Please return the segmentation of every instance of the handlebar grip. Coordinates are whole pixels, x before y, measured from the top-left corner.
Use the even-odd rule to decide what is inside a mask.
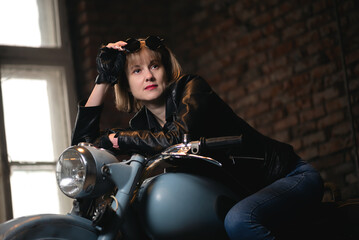
[[[229,136],[212,138],[205,139],[207,138],[201,138],[200,140],[201,148],[204,149],[216,149],[230,147],[230,146],[240,144],[242,141],[242,135],[238,136]]]

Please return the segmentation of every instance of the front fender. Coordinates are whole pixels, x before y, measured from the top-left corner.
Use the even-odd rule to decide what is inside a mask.
[[[0,239],[6,240],[33,239],[69,239],[90,240],[97,239],[98,235],[98,230],[93,226],[91,221],[74,215],[40,214],[42,215],[37,215],[22,217],[10,220],[0,225]]]

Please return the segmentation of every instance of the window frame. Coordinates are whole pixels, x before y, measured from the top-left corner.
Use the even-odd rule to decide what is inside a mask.
[[[55,9],[57,9],[58,21],[57,26],[59,33],[59,47],[42,47],[38,48],[32,47],[7,46],[1,45],[0,48],[0,77],[1,75],[1,65],[25,65],[29,66],[34,65],[48,67],[60,67],[64,69],[65,87],[65,96],[66,120],[68,128],[66,135],[71,137],[71,130],[76,114],[76,101],[77,103],[75,87],[73,64],[67,19],[65,0],[54,0]],[[13,218],[12,205],[10,181],[10,165],[8,161],[7,152],[4,120],[3,103],[2,98],[1,83],[0,85],[0,223]],[[68,139],[69,143],[70,145],[70,139]]]

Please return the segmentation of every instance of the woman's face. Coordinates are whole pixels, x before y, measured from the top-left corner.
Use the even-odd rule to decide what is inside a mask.
[[[167,83],[166,72],[162,62],[157,59],[151,50],[150,50],[145,47],[140,52],[133,54],[128,58],[127,63],[126,74],[128,79],[130,91],[135,98],[145,105],[152,104],[163,104],[162,99],[163,94],[165,90]]]

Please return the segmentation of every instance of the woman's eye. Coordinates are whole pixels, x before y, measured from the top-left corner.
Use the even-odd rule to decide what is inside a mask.
[[[153,66],[150,68],[155,69],[159,68],[159,65],[157,64],[153,64],[155,65],[151,65]]]
[[[138,73],[142,70],[138,69],[135,69],[134,71],[133,69],[133,73],[137,74]]]

